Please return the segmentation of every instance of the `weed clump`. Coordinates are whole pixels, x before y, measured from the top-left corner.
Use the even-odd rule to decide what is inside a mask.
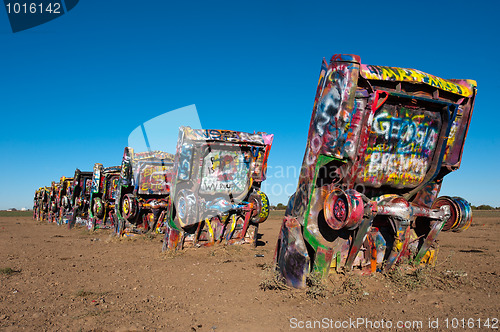
[[[339,288],[336,289],[333,293],[334,296],[338,296],[341,301],[341,303],[346,304],[354,304],[362,300],[365,293],[365,287],[358,276],[353,274],[349,274],[344,277],[346,279],[342,283]]]
[[[263,264],[259,266],[262,267],[263,271],[262,276],[263,274],[263,279],[259,285],[260,289],[265,290],[263,291],[270,290],[286,290],[291,289],[285,282],[275,266],[271,265]]]
[[[12,269],[13,268],[7,267],[5,268],[0,268],[0,274],[7,275],[11,275],[15,273],[16,273],[20,272]]]
[[[401,267],[398,266],[393,269],[386,273],[385,272],[385,277],[392,283],[399,288],[410,290],[415,290],[424,287],[428,282],[430,271],[426,268],[418,268],[414,270],[408,270],[404,271]]]
[[[327,297],[327,288],[323,281],[322,276],[321,278],[321,273],[320,273],[316,271],[311,273],[310,273],[306,280],[307,287],[306,294],[308,296],[314,299],[323,298]]]
[[[185,251],[181,250],[166,250],[162,252],[162,256],[167,259],[171,259],[179,257],[184,255],[185,253]]]
[[[94,295],[94,292],[85,290],[83,289],[81,289],[75,293],[75,296],[78,297],[88,297]]]
[[[434,268],[426,266],[408,270],[402,269],[405,267],[397,266],[397,267],[386,273],[384,275],[388,281],[389,281],[397,287],[406,290],[415,290],[423,288],[447,289],[468,284],[467,274],[462,271],[439,271]]]

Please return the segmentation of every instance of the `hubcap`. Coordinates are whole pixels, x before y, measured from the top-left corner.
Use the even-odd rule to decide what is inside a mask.
[[[345,200],[339,199],[335,202],[334,209],[334,215],[337,220],[341,221],[345,221],[347,212],[346,205],[344,201]]]

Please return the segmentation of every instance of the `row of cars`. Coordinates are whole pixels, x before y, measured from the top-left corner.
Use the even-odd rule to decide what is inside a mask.
[[[77,169],[73,177],[62,177],[58,183],[54,181],[50,187],[41,187],[36,191],[34,199],[34,219],[64,224],[71,228],[78,223],[85,224],[89,229],[111,228],[121,236],[150,232],[165,233],[164,249],[179,249],[187,245],[205,246],[224,241],[228,243],[256,243],[258,225],[267,219],[269,212],[269,199],[260,189],[265,177],[267,161],[274,136],[264,133],[248,133],[226,130],[209,130],[180,127],[175,155],[162,151],[135,151],[130,147],[125,148],[121,165],[108,167],[96,162],[92,171],[84,172]]]
[[[391,270],[398,262],[409,261],[415,265],[435,263],[437,248],[436,238],[441,231],[463,231],[472,224],[471,204],[459,197],[438,196],[445,176],[459,168],[477,91],[474,80],[444,79],[414,69],[367,65],[357,55],[337,54],[329,62],[322,63],[305,152],[296,191],[289,200],[275,250],[274,262],[278,272],[287,283],[294,287],[305,287],[308,275],[313,272],[324,278],[332,271],[349,271],[355,268],[363,273]],[[35,197],[35,217],[63,223],[66,217],[70,226],[79,218],[88,220],[89,228],[113,226],[118,234],[128,234],[140,229],[148,231],[158,228],[165,233],[164,249],[178,249],[189,243],[195,245],[208,245],[221,241],[228,243],[256,242],[257,226],[268,217],[268,198],[259,188],[265,178],[266,164],[273,137],[263,133],[253,134],[214,130],[194,130],[188,127],[181,127],[175,156],[157,152],[134,153],[132,149],[126,147],[121,168],[103,168],[97,163],[93,172],[76,172],[74,177],[40,190]]]

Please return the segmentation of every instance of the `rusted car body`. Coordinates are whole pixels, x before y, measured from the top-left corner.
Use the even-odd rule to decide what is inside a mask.
[[[89,229],[102,228],[114,228],[116,223],[115,206],[115,197],[119,179],[121,166],[108,167],[104,168],[102,164],[96,163],[93,169],[93,174],[91,190],[89,204],[90,204],[88,213],[89,215],[89,220],[88,225]]]
[[[45,187],[47,186],[40,188],[40,191],[38,195],[38,208],[36,220],[40,221],[44,221],[48,220],[49,210],[49,195],[51,187]]]
[[[227,130],[200,130],[187,127],[180,127],[175,159],[175,166],[172,178],[171,202],[165,224],[165,232],[164,249],[180,249],[187,245],[204,246],[223,241],[227,243],[251,243],[256,245],[258,225],[267,219],[269,212],[269,204],[267,196],[260,190],[261,184],[265,179],[267,160],[274,136],[263,133],[252,134]]]
[[[59,195],[60,183],[53,181],[50,188],[48,196],[48,221],[51,222],[58,222],[59,216]]]
[[[71,210],[70,201],[71,193],[73,178],[68,178],[63,176],[60,179],[58,191],[57,196],[57,202],[59,210],[57,217],[57,222],[60,226],[68,220],[63,218]]]
[[[356,55],[333,55],[330,64],[323,60],[310,124],[307,144],[297,190],[288,203],[275,254],[275,262],[279,271],[289,285],[304,288],[307,275],[313,271],[325,278],[331,269],[349,271],[354,268],[364,273],[390,269],[405,257],[415,264],[432,263],[435,258],[434,240],[440,231],[454,230],[459,231],[468,228],[472,219],[470,204],[460,197],[437,197],[445,175],[459,168],[464,144],[472,113],[476,92],[476,82],[471,80],[447,80],[412,69],[364,65]]]
[[[35,192],[33,206],[33,219],[38,221],[40,218],[42,203],[42,195],[44,188],[45,187],[39,187]]]
[[[82,172],[77,168],[74,175],[72,184],[70,189],[71,194],[69,202],[70,202],[70,211],[65,217],[69,219],[68,223],[68,227],[71,228],[77,223],[85,224],[88,217],[88,212],[90,197],[90,193],[92,184],[92,180],[93,172]]]
[[[173,167],[174,155],[161,151],[136,152],[130,147],[126,147],[124,153],[121,166],[121,171],[117,186],[115,201],[115,211],[117,219],[115,231],[120,235],[127,235],[147,232],[156,228],[157,223],[162,221],[166,209],[168,205],[170,190],[169,181]]]

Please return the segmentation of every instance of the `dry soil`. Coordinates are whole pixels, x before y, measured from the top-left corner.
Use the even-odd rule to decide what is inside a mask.
[[[0,330],[60,331],[125,331],[148,330],[191,331],[282,331],[311,327],[342,331],[356,323],[359,330],[387,330],[390,321],[393,331],[400,322],[411,328],[399,330],[431,330],[429,323],[441,330],[454,330],[485,328],[485,324],[498,327],[500,300],[499,294],[500,254],[500,212],[476,212],[471,228],[461,233],[442,233],[439,237],[440,251],[436,267],[409,273],[401,268],[388,275],[376,274],[371,276],[345,275],[331,275],[326,285],[315,284],[307,290],[284,289],[274,282],[271,264],[283,213],[275,212],[260,228],[261,237],[257,249],[247,245],[190,249],[179,252],[161,253],[161,236],[144,236],[119,240],[106,230],[90,232],[83,228],[69,230],[65,227],[34,221],[28,217],[0,217]]]

